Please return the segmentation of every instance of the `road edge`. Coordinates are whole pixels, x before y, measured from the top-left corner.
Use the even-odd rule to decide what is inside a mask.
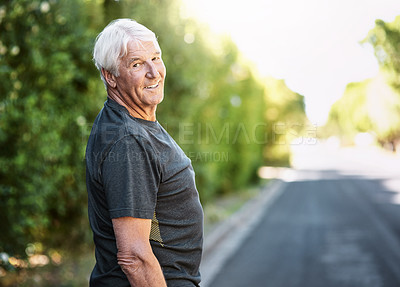
[[[204,238],[202,263],[201,261],[200,270],[202,278],[201,287],[208,287],[211,282],[221,269],[226,261],[232,256],[235,251],[258,223],[261,219],[263,214],[267,211],[272,204],[282,193],[287,183],[279,179],[274,179],[266,185],[258,195],[244,204],[239,210],[230,217],[217,225],[215,229]]]

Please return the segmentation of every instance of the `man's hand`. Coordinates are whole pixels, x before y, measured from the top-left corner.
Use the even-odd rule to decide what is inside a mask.
[[[149,240],[149,236],[151,228],[151,220],[128,217],[123,217],[121,218],[112,219],[112,220],[118,251],[117,257],[118,259],[118,263],[130,282],[131,286],[150,287],[165,287],[167,286],[159,263],[152,251]]]

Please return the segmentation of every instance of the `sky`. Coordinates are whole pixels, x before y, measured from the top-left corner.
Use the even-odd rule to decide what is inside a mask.
[[[183,0],[185,13],[208,25],[215,34],[228,34],[249,61],[263,76],[271,76],[278,79],[284,79],[289,88],[305,97],[307,115],[313,124],[323,125],[327,118],[331,105],[342,96],[347,84],[376,76],[379,70],[378,64],[371,45],[360,43],[375,25],[375,19],[381,19],[388,23],[394,20],[396,15],[400,15],[400,0],[212,0]]]

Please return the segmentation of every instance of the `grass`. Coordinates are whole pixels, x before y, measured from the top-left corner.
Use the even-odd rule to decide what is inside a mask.
[[[80,254],[72,257],[68,256],[63,257],[62,263],[58,264],[49,264],[45,266],[32,268],[24,268],[14,272],[7,272],[7,274],[0,279],[0,286],[9,287],[29,287],[33,286],[48,287],[79,287],[88,286],[90,273],[94,265],[94,255],[93,250],[86,250]]]
[[[215,227],[219,223],[227,219],[236,212],[249,200],[253,198],[259,194],[261,190],[266,184],[268,180],[263,180],[259,185],[244,189],[236,191],[218,198],[212,202],[210,202],[203,206],[204,212],[204,229],[205,235],[209,234]]]

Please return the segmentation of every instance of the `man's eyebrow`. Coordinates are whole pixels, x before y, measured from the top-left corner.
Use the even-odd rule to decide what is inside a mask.
[[[133,62],[140,60],[141,60],[141,57],[133,57],[129,59],[128,64],[128,65],[132,63]],[[158,51],[154,52],[154,54],[158,56],[161,55],[161,51]]]
[[[138,57],[132,57],[134,58],[130,58],[128,62],[128,64],[132,64],[130,63],[140,60],[140,58]]]

